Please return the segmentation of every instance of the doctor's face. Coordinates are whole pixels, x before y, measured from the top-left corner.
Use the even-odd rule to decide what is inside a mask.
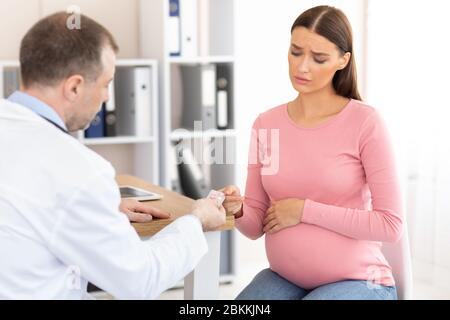
[[[94,81],[85,81],[82,85],[83,87],[81,91],[82,92],[73,109],[73,113],[67,123],[68,130],[71,132],[79,130],[86,129],[94,119],[96,115],[100,110],[103,103],[109,100],[109,86],[113,79],[114,78],[116,57],[114,51],[108,47],[103,49],[102,56],[103,70],[99,77]]]

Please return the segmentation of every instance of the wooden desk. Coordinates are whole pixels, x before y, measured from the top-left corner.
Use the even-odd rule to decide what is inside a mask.
[[[202,259],[192,272],[185,277],[184,286],[184,295],[185,299],[208,299],[212,300],[218,298],[219,284],[220,260],[220,232],[226,230],[230,230],[234,228],[234,216],[227,216],[225,224],[216,231],[205,233],[208,244],[208,252]],[[120,175],[116,178],[118,185],[128,185],[151,191],[163,195],[163,199],[154,201],[148,201],[151,206],[171,213],[171,219],[156,219],[147,223],[131,223],[142,239],[150,237],[181,216],[190,213],[194,200],[181,195],[156,185],[151,184],[133,176],[124,175]]]

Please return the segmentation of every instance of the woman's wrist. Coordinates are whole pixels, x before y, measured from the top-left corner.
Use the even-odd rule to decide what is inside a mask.
[[[304,209],[305,204],[306,200],[300,199],[299,204],[300,219],[300,223],[302,222]]]
[[[234,214],[234,217],[237,219],[242,217],[243,215],[243,205],[242,203],[240,210]]]

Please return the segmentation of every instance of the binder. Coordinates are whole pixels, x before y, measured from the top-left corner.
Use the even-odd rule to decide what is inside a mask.
[[[179,0],[180,17],[181,29],[181,55],[184,57],[196,57],[198,54],[198,0]]]
[[[168,40],[169,52],[170,56],[179,56],[181,53],[181,38],[180,9],[179,0],[169,0],[169,8],[168,31]]]
[[[216,128],[216,66],[213,64],[209,64],[205,65],[187,65],[181,66],[183,93],[183,107],[182,124],[184,128],[191,129],[195,129],[196,122],[201,121],[202,130],[206,130]]]
[[[152,106],[151,77],[151,69],[148,67],[119,67],[116,72],[115,87],[115,104],[117,120],[116,125],[116,131],[117,135],[148,137],[152,136],[152,127],[151,110]]]
[[[231,113],[233,100],[232,83],[232,68],[230,64],[217,64],[216,67],[217,78],[216,82],[217,88],[217,128],[222,130],[230,128]]]
[[[182,150],[179,145],[174,145],[176,146],[171,145],[170,147],[169,154],[170,152],[169,159],[169,175],[171,186],[171,190],[180,194],[183,193],[180,182],[180,180],[178,172],[178,165],[181,161],[181,155],[180,150]]]
[[[114,82],[111,82],[109,86],[109,99],[105,104],[105,111],[106,109],[105,118],[105,136],[107,137],[111,137],[116,136],[116,126],[117,120],[115,108],[115,97]]]
[[[16,91],[19,90],[20,86],[20,69],[16,67],[6,67],[3,71],[3,94],[4,98],[7,98]]]
[[[204,176],[199,165],[195,159],[193,154],[190,148],[184,146],[180,146],[181,159],[181,163],[178,164],[178,170],[180,179],[180,183],[184,194],[189,197],[195,200],[200,199],[206,197],[208,193],[210,188],[207,184]]]
[[[136,114],[136,135],[144,137],[152,137],[152,119],[151,115],[152,105],[152,96],[151,69],[148,67],[141,67],[135,68],[136,84],[136,102],[135,106]]]
[[[105,103],[103,103],[102,106],[101,110],[97,113],[94,119],[91,123],[89,127],[85,130],[85,138],[99,138],[104,137],[104,126],[105,112],[106,106],[105,108]]]

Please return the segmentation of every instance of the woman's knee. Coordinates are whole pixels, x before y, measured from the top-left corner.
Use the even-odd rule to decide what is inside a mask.
[[[255,299],[264,300],[268,299],[273,300],[297,300],[306,295],[306,291],[285,279],[270,269],[264,269],[256,275],[248,286],[238,295],[237,300],[251,300]]]
[[[261,270],[257,275],[256,274],[252,281],[259,281],[263,282],[270,281],[270,279],[276,278],[278,275],[269,268]]]

